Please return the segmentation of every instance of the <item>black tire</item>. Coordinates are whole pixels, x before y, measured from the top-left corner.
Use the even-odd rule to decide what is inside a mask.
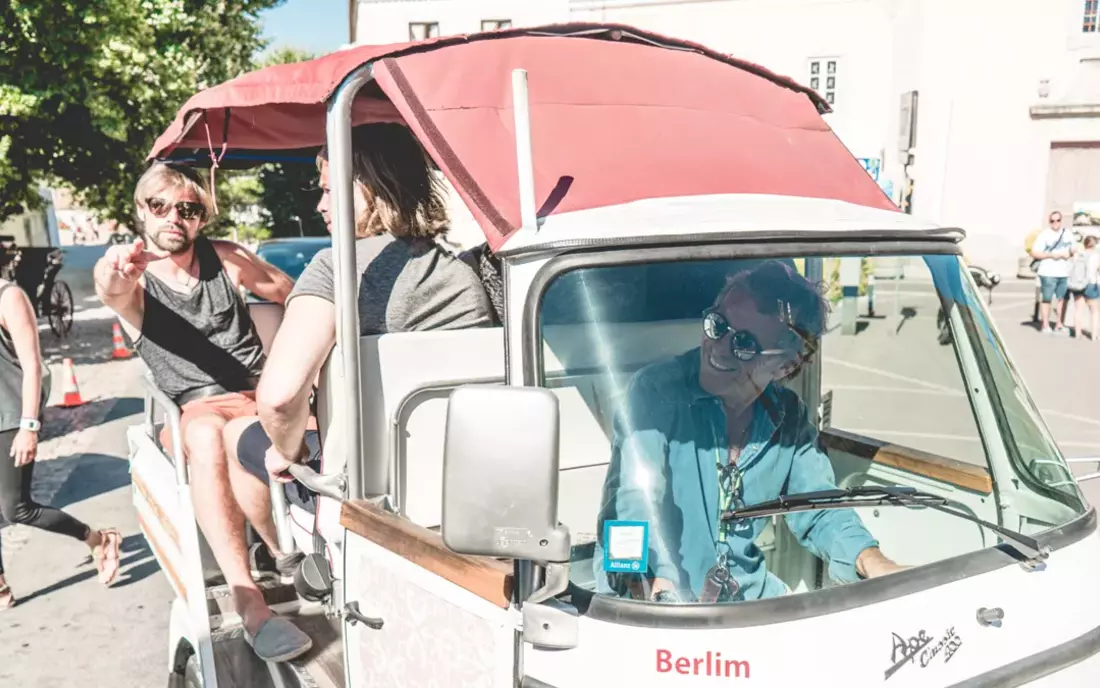
[[[203,688],[204,684],[198,656],[197,654],[191,654],[188,658],[184,669],[182,688]]]
[[[72,328],[74,308],[71,290],[64,281],[55,281],[48,295],[47,315],[50,327],[54,334],[60,338],[65,337]]]

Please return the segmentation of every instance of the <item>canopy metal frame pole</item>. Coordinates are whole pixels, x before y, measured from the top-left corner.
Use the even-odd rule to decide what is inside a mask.
[[[518,185],[521,216],[521,231],[537,232],[538,226],[534,176],[528,82],[526,69],[513,69],[512,74],[512,89],[518,175]]]
[[[364,492],[361,461],[363,455],[361,382],[356,261],[356,245],[353,193],[351,110],[354,99],[362,87],[373,80],[373,69],[370,63],[353,70],[341,83],[328,105],[326,127],[329,179],[333,219],[332,235],[336,310],[336,339],[342,358],[343,385],[339,397],[345,409],[346,427],[346,467],[349,499],[362,499]]]

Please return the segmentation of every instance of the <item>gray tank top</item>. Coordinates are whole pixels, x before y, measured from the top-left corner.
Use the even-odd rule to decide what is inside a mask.
[[[22,393],[23,369],[19,361],[9,332],[0,326],[0,432],[19,428],[19,422],[22,415]],[[44,367],[41,396],[39,408],[39,419],[42,415],[50,393],[50,380],[49,369]],[[16,285],[6,284],[0,287],[0,296],[9,288]]]
[[[198,284],[187,295],[172,289],[149,272],[145,272],[144,311],[141,335],[134,346],[148,367],[157,386],[179,404],[204,392],[213,393],[253,390],[265,360],[262,344],[245,304],[226,273],[212,243],[199,236],[194,243],[199,270]]]

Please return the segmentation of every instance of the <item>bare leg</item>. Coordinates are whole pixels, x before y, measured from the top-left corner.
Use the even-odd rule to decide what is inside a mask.
[[[1040,321],[1040,326],[1041,330],[1045,331],[1050,329],[1050,316],[1051,306],[1050,302],[1041,302],[1039,307]]]
[[[278,556],[284,554],[279,550],[277,532],[272,515],[270,493],[270,488],[242,467],[237,457],[237,445],[242,433],[254,423],[259,422],[257,417],[236,418],[228,423],[223,431],[223,435],[228,456],[229,474],[233,495],[244,514],[266,544],[273,555]]]
[[[1083,295],[1079,294],[1074,296],[1074,307],[1073,328],[1075,337],[1079,338],[1083,338],[1082,320],[1084,320],[1085,300]]]
[[[1088,302],[1091,313],[1091,318],[1090,339],[1095,340],[1100,336],[1100,299],[1090,299]]]
[[[1063,320],[1065,304],[1065,300],[1054,298],[1051,303],[1051,308],[1054,324],[1054,328],[1057,330],[1062,329],[1064,326]]]
[[[227,459],[222,436],[225,421],[216,415],[205,415],[191,421],[186,430],[184,440],[191,475],[192,495],[197,521],[204,534],[233,594],[237,610],[246,629],[254,635],[272,615],[250,573],[244,534],[244,516],[233,496],[228,476]]]

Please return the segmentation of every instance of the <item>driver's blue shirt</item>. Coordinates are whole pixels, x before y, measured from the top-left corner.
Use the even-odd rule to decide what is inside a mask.
[[[700,351],[696,348],[672,359],[648,366],[631,378],[624,396],[625,406],[615,419],[611,458],[596,532],[598,536],[594,561],[598,592],[613,594],[603,567],[603,533],[605,520],[646,521],[649,525],[649,575],[673,582],[683,598],[699,596],[705,576],[718,560],[720,497],[718,465],[729,461],[725,411],[719,399],[704,391],[699,383]],[[738,457],[743,483],[743,504],[752,505],[785,495],[836,488],[831,462],[818,446],[818,437],[804,406],[794,393],[772,383],[756,401],[748,441]],[[863,550],[878,544],[851,508],[785,514],[786,523],[800,544],[828,563],[829,577],[842,583],[859,580],[854,561]],[[739,597],[748,600],[784,595],[788,587],[765,567],[764,555],[754,542],[767,525],[768,517],[732,522],[723,545],[728,566],[740,588]]]

